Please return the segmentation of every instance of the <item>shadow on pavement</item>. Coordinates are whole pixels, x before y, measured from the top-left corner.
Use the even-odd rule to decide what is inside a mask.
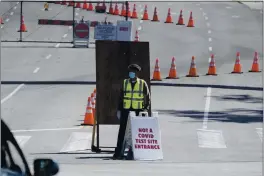
[[[100,153],[96,153],[89,150],[89,153],[88,151],[84,151],[76,152],[77,151],[73,152],[56,152],[40,153],[28,153],[31,155],[76,155],[91,154],[99,154],[97,155],[102,154],[113,154],[114,152],[110,150],[105,150]]]
[[[188,87],[201,88],[205,88],[209,87],[219,89],[229,89],[242,90],[246,90],[263,91],[263,87],[258,87],[240,86],[222,85],[201,84],[191,84],[175,83],[157,82],[152,81],[151,84],[151,86],[159,86],[178,87]],[[14,80],[11,80],[7,81],[1,81],[1,84],[6,85],[18,84],[35,85],[95,85],[96,83],[96,81],[62,81],[57,80],[51,81],[32,81]]]
[[[248,103],[263,103],[263,98],[261,97],[252,96],[247,94],[243,94],[239,95],[232,95],[216,96],[212,96],[210,97],[214,98],[219,101],[236,101]]]
[[[241,123],[252,123],[263,122],[263,110],[259,110],[239,109],[229,109],[231,110],[223,111],[217,111],[209,112],[208,120],[218,121],[222,122]],[[173,110],[156,110],[160,113],[158,114],[168,114],[172,115],[176,117],[187,117],[192,118],[198,120],[200,119],[201,121],[204,117],[204,111],[185,110],[181,111]]]

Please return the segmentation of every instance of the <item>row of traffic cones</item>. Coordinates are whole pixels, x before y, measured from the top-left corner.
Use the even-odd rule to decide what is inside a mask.
[[[137,19],[138,17],[137,11],[136,8],[136,4],[133,5],[133,9],[131,13],[129,5],[128,7],[128,11],[126,8],[124,4],[123,3],[120,11],[117,3],[116,3],[114,8],[112,2],[110,2],[110,6],[108,12],[108,14],[122,16],[127,16],[133,19]],[[62,1],[61,4],[63,5],[74,6],[77,8],[81,8],[89,11],[93,11],[94,9],[92,2],[87,4],[86,0],[85,0],[83,4],[83,6],[81,6],[80,2],[76,2],[76,4],[72,1],[67,4],[67,2],[66,1]],[[166,23],[173,23],[173,20],[171,14],[171,10],[169,7],[167,16],[165,22]],[[158,16],[157,9],[155,6],[153,17],[151,21],[155,22],[159,22],[160,21]],[[177,25],[184,25],[183,11],[181,9]],[[143,15],[142,20],[150,20],[149,17],[147,7],[147,5],[145,5],[145,7]],[[194,27],[194,21],[193,16],[191,11],[187,27]],[[105,6],[104,2],[103,1],[103,6]]]
[[[90,97],[88,97],[88,102],[86,108],[85,116],[84,119],[84,123],[83,121],[82,125],[93,125],[95,124],[95,120],[96,106],[96,89],[94,89],[93,94],[92,92]]]
[[[176,68],[175,60],[174,56],[172,59],[171,66],[168,77],[165,78],[167,79],[179,79]],[[159,64],[159,59],[156,59],[155,67],[154,69],[152,81],[161,81],[162,79]],[[231,73],[234,74],[242,74],[242,66],[240,62],[240,54],[241,53],[237,52],[236,59],[233,70]],[[197,72],[195,61],[195,57],[193,55],[192,57],[191,63],[190,67],[189,72],[186,76],[187,77],[199,77],[198,73]],[[216,67],[214,56],[212,53],[211,58],[209,65],[208,71],[206,75],[208,75],[217,76]],[[251,69],[249,72],[261,72],[259,68],[258,58],[258,54],[259,53],[255,52],[253,61]]]
[[[82,3],[82,6],[80,2],[76,2],[72,1],[66,2],[68,1],[64,0],[63,1],[55,3],[56,4],[66,5],[69,6],[74,6],[76,8],[85,9],[83,10],[93,11],[94,9],[93,4],[91,3],[87,3],[86,0]]]

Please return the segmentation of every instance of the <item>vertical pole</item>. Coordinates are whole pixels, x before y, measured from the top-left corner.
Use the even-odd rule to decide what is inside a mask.
[[[128,10],[129,8],[128,1],[125,2],[126,8],[126,21],[128,21]]]
[[[20,32],[20,37],[19,41],[22,42],[22,31],[20,30],[22,23],[23,7],[23,1],[21,1],[20,8],[20,24],[19,28]]]

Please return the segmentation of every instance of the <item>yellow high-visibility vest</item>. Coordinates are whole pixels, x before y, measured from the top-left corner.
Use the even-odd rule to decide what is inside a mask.
[[[137,78],[133,91],[132,89],[132,85],[129,79],[125,79],[124,81],[123,90],[124,88],[123,107],[125,109],[131,109],[129,108],[136,109],[143,109],[144,97],[143,89],[144,87],[144,83],[145,81],[141,79]]]

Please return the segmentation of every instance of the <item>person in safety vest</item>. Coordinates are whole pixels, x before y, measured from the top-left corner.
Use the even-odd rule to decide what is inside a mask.
[[[139,115],[139,112],[146,111],[147,113],[150,107],[150,94],[148,86],[145,80],[138,78],[137,75],[138,72],[141,71],[141,67],[136,64],[132,64],[128,66],[129,75],[129,79],[124,79],[121,90],[117,114],[117,117],[120,121],[119,133],[118,134],[117,144],[113,158],[114,159],[123,159],[123,150],[122,152],[124,139],[127,124],[128,116],[130,111],[134,111],[137,116]],[[131,150],[128,155],[131,155]]]

